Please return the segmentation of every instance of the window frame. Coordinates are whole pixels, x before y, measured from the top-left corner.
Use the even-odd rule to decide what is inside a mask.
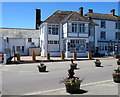
[[[106,38],[106,32],[105,31],[101,31],[100,35],[100,39],[105,40]]]
[[[28,41],[29,43],[32,42],[32,38],[28,38]]]
[[[25,47],[23,45],[21,49],[22,51],[22,53],[24,53]]]
[[[48,24],[48,34],[51,35],[59,35],[59,25],[57,24]]]
[[[116,22],[115,23],[115,29],[120,29],[120,22],[118,21]]]
[[[120,40],[120,32],[116,32],[115,37],[116,40]]]
[[[106,28],[106,21],[105,20],[101,20],[101,28]]]
[[[78,25],[79,24],[75,23],[70,24],[72,25],[72,32],[75,33],[77,32]]]

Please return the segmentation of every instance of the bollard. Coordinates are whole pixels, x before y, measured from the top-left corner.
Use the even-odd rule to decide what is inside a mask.
[[[50,60],[50,54],[51,53],[47,52],[47,60]]]
[[[118,68],[120,68],[120,65],[117,65]]]
[[[88,52],[88,59],[92,59],[92,53],[90,52]]]
[[[17,61],[20,61],[20,53],[16,53],[17,57]]]
[[[77,59],[77,53],[75,51],[73,54],[73,59]]]
[[[4,54],[4,62],[2,63],[7,64],[7,56],[8,55]]]
[[[36,55],[34,51],[33,51],[32,55],[32,59],[35,60],[36,60]]]
[[[65,57],[65,55],[63,51],[61,53],[61,59],[64,59]]]

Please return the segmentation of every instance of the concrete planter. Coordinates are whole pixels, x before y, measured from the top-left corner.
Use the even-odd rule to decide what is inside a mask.
[[[45,72],[46,70],[46,66],[44,67],[40,67],[38,66],[39,73],[40,72]]]
[[[120,83],[120,75],[113,75],[113,81],[116,83]]]
[[[80,83],[76,83],[72,85],[68,84],[64,85],[66,86],[66,92],[70,93],[75,92],[80,90]]]
[[[96,67],[100,67],[101,65],[101,63],[95,63]]]
[[[120,61],[117,61],[117,65],[120,65]]]

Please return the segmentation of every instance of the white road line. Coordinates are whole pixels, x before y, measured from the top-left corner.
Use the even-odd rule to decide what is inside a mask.
[[[57,88],[59,89],[46,90],[47,91],[36,92],[25,94],[23,95],[37,95],[37,94],[50,92],[57,91],[65,89],[66,88]],[[108,82],[113,81],[111,80],[107,80],[103,81],[97,82],[86,84],[80,85],[82,86],[86,86],[98,84]]]

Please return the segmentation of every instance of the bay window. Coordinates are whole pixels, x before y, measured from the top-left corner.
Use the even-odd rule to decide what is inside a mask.
[[[72,39],[71,41],[70,39],[70,44],[69,48],[71,52],[75,52],[74,51],[83,53],[84,52],[86,51],[86,44],[85,46],[86,42],[84,39],[79,39],[81,40],[77,39]]]
[[[59,34],[59,25],[55,25],[51,24],[53,25],[48,25],[48,34],[57,35]]]
[[[69,26],[69,29],[71,29],[70,33],[71,32],[76,33],[76,32],[79,33],[85,33],[86,31],[85,30],[86,26],[85,28],[85,23],[72,23],[72,30],[71,28],[71,26]]]

